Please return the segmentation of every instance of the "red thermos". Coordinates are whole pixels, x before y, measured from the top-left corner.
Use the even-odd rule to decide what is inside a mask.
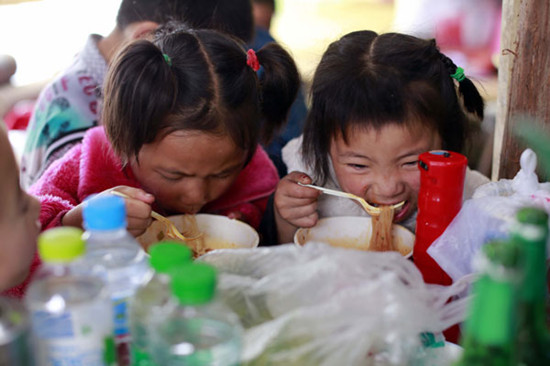
[[[418,201],[418,210],[413,258],[415,264],[421,272],[426,283],[450,285],[453,281],[426,252],[428,248],[445,230],[462,206],[462,201],[465,175],[467,164],[467,159],[464,155],[454,152],[438,150],[424,153],[419,156],[419,164],[421,180]]]

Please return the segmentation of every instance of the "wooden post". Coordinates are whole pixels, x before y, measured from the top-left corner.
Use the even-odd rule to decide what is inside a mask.
[[[499,65],[497,105],[493,159],[492,179],[513,178],[519,169],[519,157],[526,146],[518,142],[514,134],[514,130],[518,116],[525,115],[535,118],[538,124],[542,125],[545,130],[550,131],[550,2],[546,0],[503,0],[501,50]]]

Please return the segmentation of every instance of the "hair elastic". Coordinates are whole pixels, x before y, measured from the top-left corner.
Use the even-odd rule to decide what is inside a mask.
[[[260,68],[260,64],[258,60],[257,56],[254,50],[253,49],[249,49],[247,52],[247,65],[250,66],[256,73]]]
[[[459,82],[463,81],[465,78],[464,69],[460,67],[457,67],[455,73],[451,74],[450,76]]]
[[[163,55],[164,59],[169,66],[172,66],[172,61],[171,59],[167,54],[163,53]]]

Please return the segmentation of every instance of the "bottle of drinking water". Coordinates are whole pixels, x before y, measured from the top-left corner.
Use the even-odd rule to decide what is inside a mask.
[[[215,296],[216,280],[217,275],[214,267],[203,263],[192,263],[172,272],[171,283],[172,292],[177,302],[176,307],[168,311],[163,320],[157,324],[151,333],[152,343],[151,347],[153,359],[156,364],[175,366],[182,365],[205,366],[232,366],[240,364],[242,345],[242,328],[236,315]]]
[[[149,335],[155,324],[164,314],[167,309],[165,307],[170,301],[172,297],[169,272],[191,262],[192,254],[191,250],[186,246],[179,243],[166,241],[154,244],[149,248],[150,260],[150,264],[155,273],[148,282],[138,289],[134,297],[130,303],[130,330],[132,335],[131,352],[131,363],[135,366],[150,366],[155,365],[150,356],[148,347],[150,343],[150,339]]]
[[[114,332],[117,349],[117,358],[120,366],[129,365],[130,361],[129,350],[130,336],[128,314],[128,302],[138,289],[151,275],[149,268],[146,254],[139,244],[126,229],[126,212],[124,200],[120,197],[112,195],[99,195],[87,200],[83,210],[85,232],[83,236],[87,244],[84,269],[102,276],[107,285],[112,302],[114,321]]]
[[[114,360],[112,335],[113,329],[112,308],[108,292],[101,278],[75,271],[85,251],[85,244],[82,238],[82,230],[70,227],[61,227],[45,231],[38,237],[38,250],[43,263],[33,279],[25,298],[25,304],[30,314],[35,357],[38,365],[113,365]]]

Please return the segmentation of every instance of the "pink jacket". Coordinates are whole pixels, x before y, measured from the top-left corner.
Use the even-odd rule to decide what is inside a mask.
[[[140,184],[134,177],[129,166],[123,169],[119,158],[115,155],[105,134],[103,127],[94,127],[87,132],[81,144],[77,145],[67,152],[65,156],[52,164],[38,181],[29,189],[29,193],[37,196],[41,203],[40,221],[43,230],[61,225],[61,219],[68,211],[80,203],[88,196],[116,186],[123,185],[140,188]],[[276,168],[264,150],[259,145],[253,157],[241,172],[235,181],[226,193],[216,200],[209,203],[201,212],[214,213],[223,215],[238,211],[242,213],[250,225],[257,229],[259,225],[267,204],[268,198],[274,191],[279,178]],[[26,286],[28,278],[24,284],[9,293],[20,297]],[[30,272],[32,273],[39,263],[36,257]]]

